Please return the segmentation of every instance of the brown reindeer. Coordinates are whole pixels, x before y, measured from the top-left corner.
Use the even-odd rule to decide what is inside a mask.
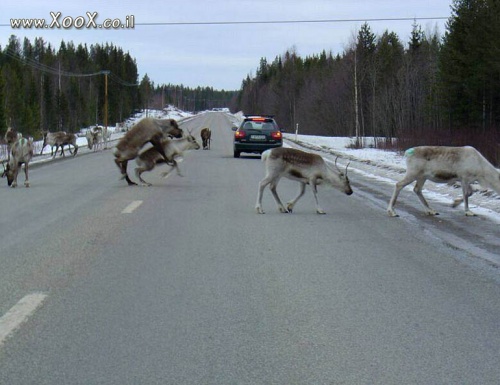
[[[61,147],[61,155],[65,156],[64,150],[64,146],[68,145],[70,153],[74,156],[78,153],[78,146],[76,143],[77,138],[75,134],[70,133],[66,133],[65,131],[52,132],[44,131],[43,136],[44,140],[42,146],[41,154],[43,153],[43,149],[48,145],[52,146],[51,147],[51,154],[54,158],[57,153],[59,147]],[[71,144],[74,148],[74,152],[71,151]],[[55,146],[55,151],[52,150]]]
[[[211,132],[210,128],[203,128],[200,133],[202,141],[202,145],[204,150],[207,149],[209,150],[210,148],[211,136]]]
[[[144,118],[132,127],[119,141],[114,150],[115,162],[121,171],[122,177],[127,181],[128,185],[137,185],[129,177],[127,173],[127,167],[128,161],[137,157],[139,152],[146,143],[151,143],[155,149],[159,152],[167,164],[173,164],[169,160],[164,151],[161,141],[169,135],[179,138],[182,137],[182,131],[174,119],[164,119]]]

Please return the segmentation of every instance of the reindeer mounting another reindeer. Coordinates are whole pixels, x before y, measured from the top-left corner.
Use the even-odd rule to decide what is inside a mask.
[[[159,152],[167,164],[171,164],[165,152],[161,141],[169,135],[178,138],[182,137],[182,131],[174,119],[164,119],[144,118],[132,127],[120,140],[117,144],[114,150],[115,161],[121,172],[122,176],[127,182],[129,186],[138,184],[129,179],[127,172],[127,165],[129,161],[137,157],[140,151],[147,142],[151,143],[155,149]]]
[[[182,156],[184,151],[191,150],[199,150],[200,146],[190,132],[188,136],[177,139],[172,139],[168,138],[161,141],[166,155],[170,162],[168,164],[175,168],[179,176],[183,176],[180,170],[176,159]],[[165,161],[159,153],[153,146],[147,150],[141,153],[136,160],[138,166],[135,170],[136,175],[143,185],[151,186],[152,185],[142,179],[141,174],[146,171],[150,171],[158,164],[165,163]],[[162,176],[165,178],[169,175],[170,170],[162,173]]]
[[[409,149],[405,152],[407,169],[404,178],[397,183],[387,209],[389,216],[394,217],[398,216],[394,210],[397,198],[401,190],[416,180],[414,191],[425,208],[426,215],[439,215],[436,211],[431,208],[421,192],[424,184],[427,179],[437,183],[444,183],[451,184],[460,181],[462,187],[463,197],[455,200],[451,207],[455,207],[464,202],[465,216],[474,216],[475,214],[469,210],[468,199],[473,193],[471,183],[478,181],[482,187],[488,187],[500,194],[500,172],[474,148],[469,146],[461,147],[431,146],[422,146]]]
[[[266,186],[270,185],[271,192],[277,204],[279,211],[283,213],[291,213],[299,198],[304,195],[306,184],[311,185],[316,203],[316,212],[319,214],[326,214],[319,205],[317,195],[317,185],[324,183],[328,184],[348,195],[353,194],[347,174],[347,166],[344,174],[337,166],[335,161],[336,170],[329,167],[321,156],[295,149],[279,147],[264,151],[261,160],[265,162],[266,170],[266,176],[259,184],[256,208],[257,213],[264,214],[262,207],[262,200],[263,192]],[[298,181],[300,184],[299,194],[292,200],[287,203],[286,209],[278,196],[276,188],[281,177],[285,177],[289,179]]]
[[[23,163],[25,170],[25,186],[30,188],[29,177],[29,163],[33,156],[33,138],[29,138],[27,139],[21,136],[12,145],[10,151],[10,156],[6,167],[4,164],[4,171],[1,178],[7,176],[8,185],[14,188],[17,187],[17,179],[19,171]]]

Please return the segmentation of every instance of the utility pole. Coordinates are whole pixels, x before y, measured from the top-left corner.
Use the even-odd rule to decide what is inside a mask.
[[[361,143],[359,129],[358,105],[358,94],[357,73],[357,45],[356,48],[354,52],[354,85],[355,91],[354,89],[355,97],[355,124],[356,144],[357,146],[361,146]]]
[[[105,70],[100,72],[105,75],[105,91],[104,110],[104,124],[106,131],[104,132],[107,132],[108,124],[108,75],[110,72],[109,70]]]

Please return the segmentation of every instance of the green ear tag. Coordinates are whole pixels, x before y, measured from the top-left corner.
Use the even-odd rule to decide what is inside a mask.
[[[414,148],[411,148],[405,151],[405,156],[408,157],[414,154],[414,150],[415,152]]]

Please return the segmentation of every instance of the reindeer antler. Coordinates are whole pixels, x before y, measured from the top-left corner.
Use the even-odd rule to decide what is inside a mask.
[[[337,160],[339,156],[338,155],[335,159],[335,163],[334,164],[336,168],[340,173],[341,171],[337,165]]]

